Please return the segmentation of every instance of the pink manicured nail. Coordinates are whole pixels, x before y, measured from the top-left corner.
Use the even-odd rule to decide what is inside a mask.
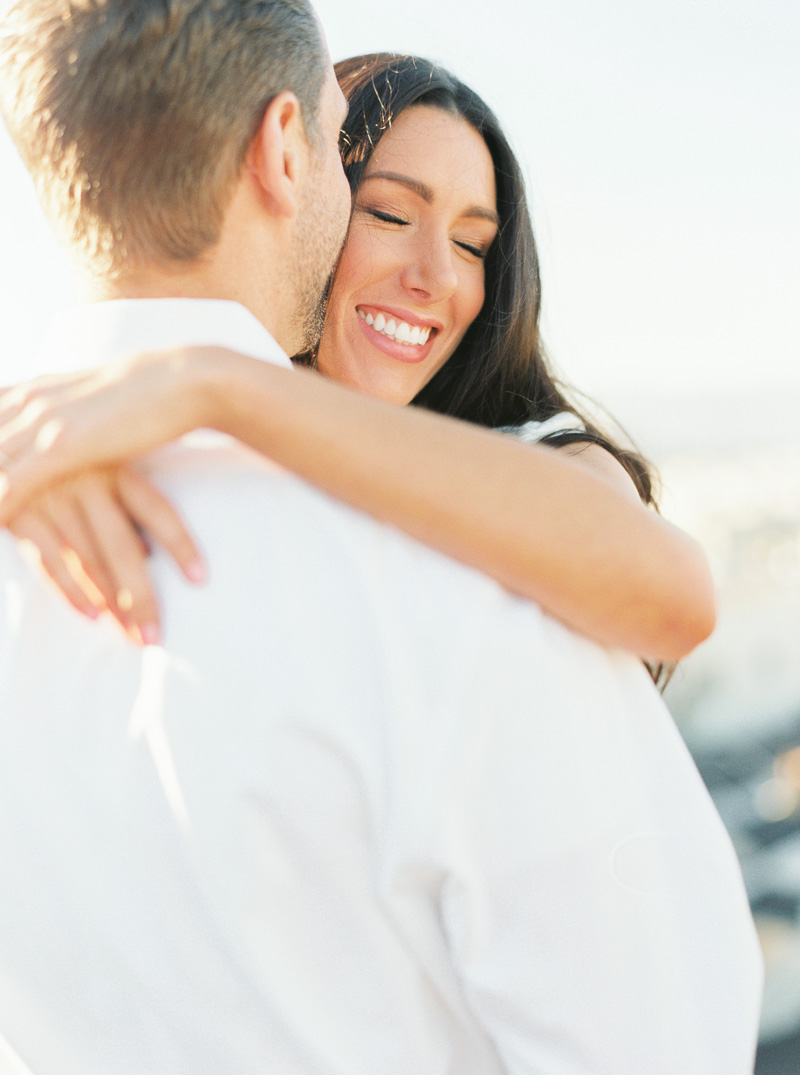
[[[160,642],[160,631],[158,625],[154,623],[143,624],[140,630],[142,641],[144,645],[158,645]]]
[[[185,568],[185,575],[191,581],[198,584],[206,581],[207,577],[206,569],[204,564],[200,559],[196,559],[189,562]]]

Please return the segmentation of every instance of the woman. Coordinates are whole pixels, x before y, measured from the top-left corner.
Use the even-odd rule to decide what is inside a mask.
[[[566,399],[548,370],[539,338],[539,268],[518,165],[493,115],[477,96],[446,72],[416,58],[381,55],[345,60],[336,71],[351,106],[341,144],[354,198],[352,227],[330,292],[325,328],[317,353],[297,360],[318,369],[289,372],[210,347],[149,356],[97,374],[40,383],[0,400],[0,451],[9,460],[5,515],[17,535],[37,543],[46,567],[75,604],[87,611],[85,592],[65,568],[64,547],[74,550],[122,623],[146,642],[157,639],[156,614],[130,524],[123,525],[120,509],[168,545],[190,578],[202,575],[199,557],[172,512],[134,469],[116,467],[50,490],[19,512],[24,499],[47,483],[91,465],[122,462],[201,425],[230,433],[333,494],[486,573],[592,637],[656,660],[675,661],[707,636],[713,624],[713,593],[704,557],[693,542],[645,507],[653,503],[649,473],[643,461],[609,441]],[[545,439],[549,446],[522,446],[521,440]],[[42,433],[60,427],[55,440]]]

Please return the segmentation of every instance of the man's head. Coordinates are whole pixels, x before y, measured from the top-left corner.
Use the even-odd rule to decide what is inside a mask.
[[[16,0],[0,28],[0,102],[9,130],[36,183],[43,206],[60,235],[100,280],[123,278],[132,266],[157,265],[176,267],[193,263],[215,247],[249,153],[270,104],[283,95],[296,101],[295,127],[301,128],[310,169],[317,168],[321,182],[338,162],[329,161],[342,115],[331,115],[331,70],[323,35],[308,0]],[[339,193],[335,211],[337,243],[341,240],[343,199]]]

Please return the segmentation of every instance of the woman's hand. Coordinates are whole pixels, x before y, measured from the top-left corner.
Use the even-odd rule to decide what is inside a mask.
[[[77,610],[94,619],[103,611],[109,610],[132,640],[146,644],[157,644],[160,635],[159,612],[147,565],[148,541],[152,540],[166,547],[189,582],[201,582],[206,572],[196,546],[174,508],[157,488],[133,466],[99,468],[60,482],[34,498],[10,523],[9,530],[36,554],[44,571]]]
[[[86,468],[131,460],[196,428],[208,424],[213,398],[203,374],[211,349],[152,353],[82,373],[41,378],[0,392],[0,526],[7,524],[35,494],[55,481]]]

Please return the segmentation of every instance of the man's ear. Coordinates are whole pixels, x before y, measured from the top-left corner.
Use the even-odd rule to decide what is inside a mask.
[[[275,96],[267,107],[246,155],[245,166],[272,212],[285,217],[292,217],[297,213],[299,191],[302,187],[310,155],[299,99],[292,93],[287,91]]]

